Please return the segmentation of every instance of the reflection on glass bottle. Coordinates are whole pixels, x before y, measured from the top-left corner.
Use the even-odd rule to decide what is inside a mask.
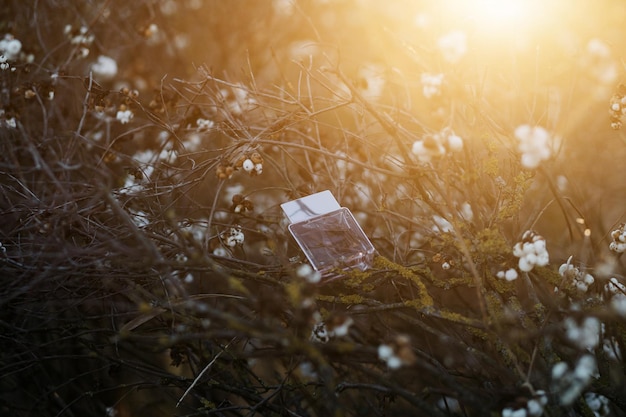
[[[350,269],[355,268],[364,270],[371,265],[375,250],[373,246],[356,221],[349,209],[341,208],[329,192],[323,192],[283,205],[283,209],[290,219],[295,218],[301,221],[294,222],[289,225],[290,232],[315,270],[321,272],[323,276],[329,277],[338,269]],[[303,220],[302,213],[308,211],[301,208],[316,205],[315,214]],[[320,199],[326,199],[327,205],[331,210],[326,212],[321,207]],[[297,210],[298,215],[289,216]],[[295,210],[290,212],[290,207]]]

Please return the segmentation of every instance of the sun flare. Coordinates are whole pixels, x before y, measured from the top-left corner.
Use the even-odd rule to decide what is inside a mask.
[[[536,1],[530,0],[471,0],[467,1],[452,1],[458,13],[463,19],[472,23],[478,31],[484,32],[493,35],[505,35],[531,26],[536,22],[538,9]]]
[[[477,15],[489,21],[502,23],[526,20],[527,16],[529,3],[521,0],[480,0],[475,3]]]

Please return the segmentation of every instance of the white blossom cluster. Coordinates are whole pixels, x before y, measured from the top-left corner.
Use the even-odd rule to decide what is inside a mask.
[[[349,330],[354,322],[352,318],[348,316],[339,316],[334,318],[329,322],[318,320],[315,324],[312,330],[310,339],[315,342],[326,343],[332,338],[341,337],[348,335]],[[317,318],[320,319],[319,314],[317,314]]]
[[[617,253],[624,253],[626,250],[626,223],[623,223],[616,229],[611,232],[612,241],[609,246],[609,249]]]
[[[600,340],[601,322],[595,317],[586,317],[579,326],[575,319],[571,317],[567,317],[564,321],[564,325],[567,338],[581,349],[588,350],[592,350],[599,345]]]
[[[143,228],[147,227],[150,223],[149,218],[147,213],[141,210],[136,211],[132,209],[129,209],[131,219],[132,219],[133,223],[139,228]]]
[[[621,118],[626,114],[626,88],[621,84],[617,91],[611,97],[609,105],[610,105],[609,112],[611,119],[611,128],[615,130],[619,130],[621,128],[622,124]]]
[[[449,128],[445,128],[440,132],[433,134],[427,135],[422,139],[415,141],[412,146],[412,151],[422,163],[429,163],[433,158],[442,156],[449,152],[460,152],[463,148],[463,142],[462,138],[458,136]]]
[[[228,89],[221,89],[219,93],[219,97],[224,100],[227,107],[234,115],[240,115],[256,106],[257,102],[255,98],[250,96],[248,90],[242,85],[231,88],[233,93],[232,97]]]
[[[594,356],[587,354],[580,358],[574,369],[570,369],[566,362],[559,362],[554,365],[552,369],[552,384],[553,392],[557,394],[561,405],[566,406],[572,405],[580,396],[583,391],[590,383],[592,379],[597,373],[597,364]]]
[[[150,180],[155,170],[155,167],[158,162],[162,162],[171,164],[175,162],[177,158],[177,154],[170,142],[168,142],[158,154],[154,151],[150,149],[143,150],[136,152],[133,156],[133,160],[138,164],[138,168],[140,175],[134,175],[128,174],[125,179],[124,185],[118,191],[119,194],[132,195],[136,195],[145,190],[145,186]],[[161,139],[166,140],[163,136]]]
[[[5,34],[4,38],[0,39],[0,70],[5,70],[11,68],[9,62],[14,61],[18,58],[20,53],[22,49],[22,43],[11,34]]]
[[[441,95],[441,88],[443,83],[444,75],[443,73],[436,74],[424,73],[421,76],[422,92],[425,98],[429,99],[433,97]]]
[[[611,85],[617,80],[619,73],[618,67],[616,61],[612,58],[611,50],[608,44],[597,38],[592,38],[587,44],[586,51],[587,55],[586,59],[591,75],[599,82],[606,85]]]
[[[117,111],[116,118],[122,124],[127,124],[134,116],[133,112],[129,109],[125,108]]]
[[[444,59],[453,64],[458,62],[467,52],[467,35],[462,31],[453,31],[446,34],[439,38],[437,42],[438,47]]]
[[[360,90],[360,94],[366,99],[374,101],[378,99],[382,96],[386,81],[384,74],[384,68],[378,65],[372,64],[368,64],[361,67],[358,72],[359,78],[363,81]]]
[[[603,395],[592,392],[586,392],[584,396],[585,401],[593,413],[595,417],[607,417],[612,414],[609,405],[609,399]]]
[[[397,369],[403,366],[410,365],[415,361],[415,357],[412,351],[409,338],[404,335],[398,335],[392,343],[379,345],[378,350],[378,355],[379,359],[386,362],[388,368],[393,369]]]
[[[518,273],[516,269],[512,268],[509,269],[505,271],[503,270],[497,272],[496,276],[501,279],[505,279],[507,281],[513,281],[517,279],[518,277]]]
[[[114,78],[117,74],[118,70],[118,66],[116,61],[112,58],[104,55],[99,55],[96,62],[92,63],[90,67],[94,77],[99,80],[110,80]]]
[[[547,130],[540,126],[532,126],[525,124],[517,127],[514,133],[519,142],[518,149],[522,154],[521,162],[523,167],[530,169],[534,169],[538,167],[541,162],[548,159],[551,155],[551,149],[550,147],[551,137]]]
[[[221,237],[224,244],[225,245],[232,248],[239,245],[243,244],[245,237],[244,233],[242,232],[241,227],[232,227],[226,232],[222,233]]]
[[[17,127],[17,121],[15,117],[14,116],[8,117],[7,118],[5,110],[0,108],[0,127],[5,127],[9,128],[14,129]]]
[[[522,237],[522,241],[515,244],[513,248],[513,255],[519,258],[518,266],[521,271],[526,272],[530,271],[536,266],[546,266],[549,262],[549,255],[547,251],[545,239],[541,236],[530,230],[527,230]]]
[[[89,33],[89,29],[85,26],[81,26],[78,30],[74,29],[71,25],[67,24],[64,29],[64,33],[69,40],[71,44],[78,47],[77,52],[77,57],[84,58],[88,56],[90,52],[89,46],[92,44],[95,38],[93,34]]]
[[[85,26],[81,26],[77,31],[69,24],[64,27],[64,34],[69,38],[71,43],[77,45],[90,45],[94,40],[94,35],[88,33],[89,29]]]
[[[548,398],[545,391],[539,390],[536,394],[535,398],[528,400],[525,407],[517,408],[511,407],[507,407],[502,410],[502,417],[539,417],[543,415],[544,409],[548,402]]]
[[[610,306],[613,311],[623,317],[626,317],[626,286],[622,283],[616,278],[613,276],[605,286],[606,291],[610,294]]]
[[[561,265],[559,269],[559,274],[564,278],[570,280],[575,287],[581,292],[587,292],[589,286],[593,284],[595,280],[593,276],[583,271],[571,264],[572,257],[570,257],[566,263]]]
[[[242,165],[242,169],[246,172],[251,174],[253,173],[257,175],[259,175],[262,173],[263,167],[262,163],[254,163],[252,159],[248,158],[243,161]]]
[[[615,337],[604,338],[602,345],[602,349],[607,359],[612,361],[621,362],[622,360],[622,355],[621,351],[620,344]],[[603,323],[602,332],[606,331]]]
[[[211,120],[202,118],[198,118],[196,121],[196,125],[199,131],[203,131],[211,129],[214,125],[214,122]]]
[[[300,265],[296,270],[296,275],[301,278],[310,283],[315,284],[320,282],[321,278],[321,273],[313,269],[309,264],[305,263]]]

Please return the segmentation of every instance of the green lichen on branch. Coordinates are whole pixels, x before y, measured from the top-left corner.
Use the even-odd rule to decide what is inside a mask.
[[[374,261],[374,268],[386,270],[391,273],[396,273],[403,278],[414,284],[414,286],[419,290],[419,301],[417,302],[421,308],[433,306],[434,302],[420,276],[410,269],[404,266],[398,264],[390,260],[383,256],[377,256]],[[413,300],[413,304],[417,301]]]
[[[503,188],[496,218],[497,223],[517,216],[520,212],[521,207],[524,200],[524,196],[531,184],[531,180],[534,174],[524,171],[514,177],[514,184]]]

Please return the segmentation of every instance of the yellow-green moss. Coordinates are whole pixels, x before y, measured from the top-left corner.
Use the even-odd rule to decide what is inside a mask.
[[[347,295],[343,294],[337,296],[329,295],[323,295],[319,294],[321,295],[317,295],[317,300],[321,301],[339,303],[347,305],[362,304],[366,298],[358,294],[351,294]]]
[[[465,324],[471,326],[476,326],[477,324],[476,320],[466,317],[459,313],[444,309],[440,309],[438,312],[439,316],[451,322],[462,324]]]
[[[238,292],[242,294],[249,295],[249,291],[245,285],[243,284],[241,280],[231,275],[228,279],[228,283],[230,288],[234,291]]]
[[[502,204],[499,208],[497,218],[498,222],[499,221],[511,218],[515,216],[519,213],[523,200],[524,195],[530,184],[529,178],[532,178],[532,174],[526,172],[522,172],[514,178],[515,187],[506,187],[503,192],[503,197]]]
[[[420,306],[425,307],[432,306],[434,303],[419,275],[418,275],[408,268],[391,261],[383,256],[377,256],[374,261],[374,267],[378,269],[387,269],[395,272],[402,277],[414,283],[419,292],[419,301],[413,300],[413,302],[417,302]]]
[[[480,254],[494,256],[506,254],[511,252],[511,248],[499,229],[494,227],[495,228],[489,228],[483,229],[477,232],[474,242],[475,248]]]
[[[483,172],[489,176],[493,178],[496,178],[500,173],[499,160],[495,157],[489,157],[484,160],[482,168]]]
[[[287,297],[290,303],[294,306],[300,306],[302,299],[301,286],[299,282],[289,282],[284,286]]]
[[[356,269],[346,272],[343,282],[346,287],[349,288],[357,289],[363,292],[370,292],[374,290],[375,286],[370,283],[364,283],[365,280],[371,276],[371,271],[363,271]]]
[[[499,295],[492,291],[488,291],[485,296],[486,303],[489,314],[494,320],[499,321],[503,319],[504,308],[501,300]]]

